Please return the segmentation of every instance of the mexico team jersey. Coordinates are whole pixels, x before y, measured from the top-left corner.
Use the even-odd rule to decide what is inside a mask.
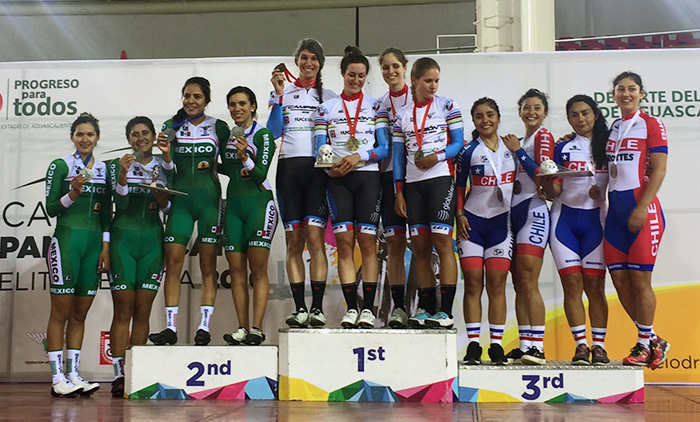
[[[176,131],[176,138],[171,145],[171,154],[176,167],[173,179],[173,188],[177,190],[186,190],[194,188],[205,188],[219,183],[216,171],[217,158],[220,146],[227,140],[230,134],[227,124],[223,121],[206,115],[204,120],[197,126],[186,120]],[[163,124],[163,129],[172,127],[172,121],[168,120]]]
[[[421,149],[424,156],[434,153],[444,152],[450,142],[448,131],[459,130],[460,134],[463,129],[462,116],[458,104],[450,98],[435,96],[431,103],[423,104],[416,103],[407,105],[398,111],[392,134],[392,142],[405,143],[406,157],[405,182],[408,183],[426,180],[438,177],[451,175],[449,166],[447,161],[440,161],[432,167],[426,170],[420,169],[415,165],[415,156],[419,149],[416,137],[416,128],[420,131],[423,124],[425,113],[428,112],[425,122]],[[414,126],[414,109],[416,122]]]
[[[405,106],[413,103],[413,98],[407,85],[404,85],[404,89],[398,92],[394,92],[390,91],[385,94],[379,99],[380,105],[380,109],[377,115],[377,131],[381,128],[386,128],[388,132],[388,143],[389,155],[380,162],[380,172],[391,172],[393,169],[393,144],[391,136],[391,131],[396,121],[398,111]]]
[[[308,89],[295,83],[286,86],[281,97],[282,141],[280,148],[280,159],[295,157],[315,157],[313,140],[314,128],[314,121],[318,107],[322,103],[315,88]],[[323,102],[337,96],[332,90],[323,89]],[[274,90],[269,103],[274,107],[281,107],[275,103]]]
[[[554,162],[571,170],[593,172],[595,176],[583,177],[563,177],[561,194],[553,201],[576,209],[592,209],[604,207],[605,203],[605,194],[608,182],[608,171],[607,166],[602,169],[596,169],[591,152],[591,140],[577,134],[573,139],[560,142],[556,146],[554,154]],[[591,189],[594,185],[598,186],[598,197],[594,200],[590,195]]]
[[[479,137],[470,143],[458,154],[457,167],[457,179],[456,184],[458,188],[466,188],[468,178],[471,182],[471,187],[463,209],[482,218],[491,218],[510,211],[513,186],[516,168],[516,164],[512,154],[505,145],[499,135],[497,151],[490,150]],[[499,200],[498,189],[502,191],[502,200]]]
[[[111,185],[115,192],[114,197],[116,212],[111,226],[128,230],[135,229],[147,229],[162,226],[158,206],[154,197],[148,188],[140,186],[140,184],[149,184],[153,182],[155,168],[158,167],[156,185],[162,187],[166,186],[166,178],[161,157],[154,157],[149,163],[143,164],[137,161],[132,163],[127,174],[127,186],[122,187],[118,182],[119,174],[121,170],[118,157],[111,161],[109,167],[109,176]]]
[[[365,166],[356,168],[355,171],[378,171],[378,165],[376,161],[369,161],[365,159],[376,160],[371,151],[375,148],[376,117],[379,110],[379,104],[376,99],[359,94],[351,98],[341,95],[325,102],[320,107],[315,122],[315,130],[316,136],[326,136],[333,149],[334,155],[342,158],[357,153],[367,162]],[[351,138],[346,112],[356,127],[355,137],[359,142],[359,149],[355,150],[348,149],[347,141]],[[360,110],[357,120],[355,118],[358,106]]]
[[[530,158],[531,157],[539,167],[543,160],[552,159],[554,148],[554,140],[552,134],[545,127],[540,127],[527,139],[521,142],[521,146]],[[527,173],[523,165],[519,163],[516,179],[520,184],[521,188],[519,193],[514,193],[511,205],[515,206],[528,199],[536,195],[537,188],[533,180]]]
[[[234,139],[228,139],[223,151],[221,172],[230,178],[227,190],[227,198],[254,194],[264,190],[271,191],[271,185],[267,179],[267,175],[275,147],[271,132],[266,128],[254,121],[252,126],[245,131],[245,138],[248,145],[247,149],[248,157],[246,161],[242,162],[238,155],[237,149],[233,143]]]
[[[111,213],[110,194],[107,182],[107,169],[105,163],[95,159],[92,169],[93,176],[91,180],[83,184],[81,195],[71,203],[67,195],[72,190],[70,183],[84,167],[83,160],[76,158],[74,154],[55,160],[50,164],[46,177],[46,205],[47,213],[51,216],[57,216],[57,227],[79,228],[105,232],[109,231]]]

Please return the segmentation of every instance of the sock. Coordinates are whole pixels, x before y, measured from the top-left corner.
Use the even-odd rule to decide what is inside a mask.
[[[436,287],[430,287],[428,288],[423,288],[419,289],[419,295],[423,300],[423,309],[427,311],[429,314],[433,315],[437,312],[437,308]]]
[[[400,308],[405,310],[405,285],[391,285],[391,293],[392,299],[394,303],[394,308]]]
[[[455,295],[456,291],[456,285],[440,285],[441,297],[441,305],[440,310],[445,313],[452,319],[452,309]]]
[[[49,362],[52,374],[52,384],[57,384],[65,379],[63,364],[63,350],[58,350],[56,351],[48,351]]]
[[[651,335],[653,331],[653,325],[647,326],[641,324],[637,324],[638,330],[638,340],[637,342],[643,345],[648,348],[650,343]]]
[[[124,357],[112,357],[114,375],[114,379],[116,379],[120,377],[124,377]]]
[[[290,283],[291,290],[295,304],[295,309],[298,310],[302,309],[307,310],[305,303],[304,293],[305,283],[301,282],[302,283]]]
[[[214,310],[214,306],[208,305],[203,305],[200,307],[201,317],[200,324],[198,329],[202,329],[208,332],[209,328],[210,320]]]
[[[341,285],[345,301],[346,301],[348,310],[357,309],[357,283],[353,283],[349,284]]]
[[[650,339],[654,339],[658,337],[653,328],[653,325],[651,329],[651,334]],[[638,329],[639,331],[639,323],[637,321],[633,321],[635,325]]]
[[[166,329],[170,329],[175,332],[177,332],[177,324],[178,306],[166,306]]]
[[[592,335],[593,345],[598,345],[596,346],[604,347],[604,344],[607,330],[606,327],[592,327],[591,330],[592,331]]]
[[[466,328],[468,339],[468,343],[474,341],[478,343],[479,341],[480,334],[481,324],[480,322],[476,322],[474,323],[466,323]]]
[[[531,325],[519,325],[518,327],[520,344],[519,342],[519,349],[525,353],[532,345],[531,332]]]
[[[490,338],[491,344],[495,344],[502,345],[502,341],[505,325],[503,324],[489,324]]]
[[[363,281],[363,309],[373,310],[374,305],[374,301],[377,288],[377,282],[369,282]]]
[[[78,376],[78,373],[80,361],[80,349],[67,349],[66,364],[66,376],[68,380],[71,380]]]
[[[322,311],[322,306],[326,285],[326,281],[311,281],[312,295],[312,304],[310,308],[315,309]]]
[[[586,335],[586,330],[585,325],[581,325],[577,326],[573,326],[569,328],[574,338],[576,346],[580,344],[586,344],[587,346]]]
[[[531,328],[531,337],[532,341],[531,342],[533,347],[537,347],[540,352],[544,352],[543,345],[545,327],[544,325],[540,326],[536,326],[532,325]]]

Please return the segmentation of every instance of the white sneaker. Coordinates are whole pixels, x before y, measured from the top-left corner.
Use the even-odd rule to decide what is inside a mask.
[[[356,309],[351,309],[346,312],[346,313],[341,320],[341,326],[344,328],[357,328],[358,317],[358,313]]]
[[[309,320],[309,314],[305,309],[301,308],[295,312],[286,319],[286,324],[291,328],[307,328]]]
[[[63,396],[70,397],[74,397],[83,391],[83,386],[78,386],[69,381],[65,379],[65,378],[58,383],[52,385],[51,395],[55,397],[59,397]]]
[[[391,328],[398,329],[405,328],[407,324],[408,317],[405,311],[401,308],[395,308],[392,313],[387,325]]]
[[[357,323],[360,328],[374,328],[375,317],[373,313],[370,309],[363,309],[358,319]]]
[[[239,327],[238,329],[229,334],[224,334],[223,338],[227,343],[229,345],[238,345],[245,344],[247,335],[248,335],[248,331],[243,327]]]
[[[309,325],[313,328],[323,328],[326,324],[327,320],[322,311],[316,308],[312,308],[310,312],[309,317]]]
[[[429,312],[421,308],[418,308],[415,315],[408,319],[408,325],[413,328],[425,328],[425,321],[432,316]]]
[[[82,388],[82,392],[80,394],[85,396],[89,396],[95,392],[100,388],[100,384],[96,383],[91,383],[87,382],[78,375],[69,381],[74,385]]]

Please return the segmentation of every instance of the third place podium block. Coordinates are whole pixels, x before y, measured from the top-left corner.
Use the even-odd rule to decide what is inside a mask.
[[[279,339],[279,367],[280,373],[279,400],[328,401],[373,401],[394,402],[403,401],[426,402],[456,402],[457,380],[456,330],[402,330],[380,329],[363,330],[327,329],[281,329]]]

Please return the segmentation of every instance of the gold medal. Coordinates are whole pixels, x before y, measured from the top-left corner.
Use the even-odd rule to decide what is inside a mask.
[[[609,173],[611,177],[616,178],[617,176],[617,166],[614,162],[613,164],[611,164],[609,169]]]
[[[589,197],[594,200],[600,199],[601,195],[601,191],[600,187],[596,184],[594,184],[589,190]]]
[[[351,137],[346,143],[346,147],[349,151],[354,152],[358,150],[360,146],[360,143],[358,139],[354,137]]]
[[[424,158],[424,152],[422,150],[418,150],[414,155],[414,161],[420,160],[420,159]]]
[[[496,189],[496,193],[497,199],[501,202],[505,201],[504,200],[504,197],[503,192],[500,187],[497,186]]]
[[[513,189],[513,193],[517,195],[518,194],[520,194],[522,190],[522,186],[520,182],[516,180],[514,183]]]

